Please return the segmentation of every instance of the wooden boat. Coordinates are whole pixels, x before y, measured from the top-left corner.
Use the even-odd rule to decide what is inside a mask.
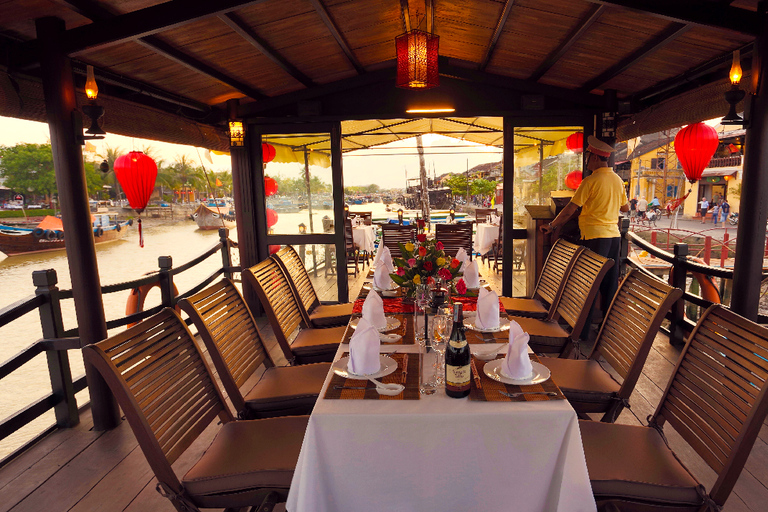
[[[204,204],[200,204],[196,210],[191,214],[191,218],[197,223],[199,229],[204,230],[212,230],[224,227],[231,227],[235,225],[235,219],[234,215],[229,214],[229,209],[225,209],[220,207],[215,207],[211,208]]]
[[[21,227],[5,225],[0,225],[0,250],[8,256],[65,249],[65,233],[60,219],[52,216],[47,216],[35,227]],[[95,242],[98,244],[121,239],[132,224],[132,220],[119,222],[110,221],[108,215],[100,215],[95,217],[93,231]]]

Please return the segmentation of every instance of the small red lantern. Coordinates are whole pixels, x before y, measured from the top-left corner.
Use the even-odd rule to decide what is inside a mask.
[[[268,176],[264,177],[265,196],[272,196],[278,192],[278,184],[276,180]]]
[[[273,145],[266,143],[262,143],[262,155],[263,163],[269,163],[274,159],[276,155],[276,151]]]
[[[278,221],[278,215],[276,211],[270,208],[267,208],[266,212],[267,220],[267,226],[270,227],[274,226]]]
[[[566,142],[566,147],[570,150],[576,153],[583,153],[584,139],[582,132],[576,132],[567,137]]]
[[[703,123],[699,122],[687,126],[678,132],[675,138],[675,152],[684,170],[685,175],[692,184],[701,178],[703,171],[707,166],[712,158],[719,144],[718,136],[715,129]]]
[[[140,214],[145,210],[154,189],[157,176],[157,165],[153,159],[141,152],[133,151],[116,159],[113,167],[116,177],[123,189],[131,207],[139,214],[138,223],[139,240],[140,246],[144,246]]]
[[[280,245],[270,245],[269,247],[269,251],[270,255],[272,255],[280,251],[281,247]]]
[[[438,61],[439,36],[418,30],[412,30],[395,38],[397,63],[396,83],[397,87],[412,89],[429,89],[439,86]]]
[[[583,177],[582,171],[573,171],[568,173],[565,178],[565,182],[566,186],[572,190],[576,190],[582,182]]]

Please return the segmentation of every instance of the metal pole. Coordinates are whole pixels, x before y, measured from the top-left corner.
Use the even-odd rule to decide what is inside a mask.
[[[543,154],[543,143],[539,142],[539,155],[540,159],[539,164],[540,167],[539,172],[539,179],[538,202],[539,205],[544,204],[542,203],[543,197],[543,171],[544,173],[543,164],[544,159]]]

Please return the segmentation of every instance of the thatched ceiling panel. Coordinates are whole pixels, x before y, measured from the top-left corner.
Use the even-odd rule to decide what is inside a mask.
[[[236,15],[244,20],[252,27],[259,27],[283,20],[291,20],[298,19],[307,14],[316,12],[308,0],[268,0],[268,1],[248,6],[234,11]]]
[[[134,42],[127,42],[125,43],[106,47],[100,50],[83,54],[79,59],[105,69],[115,70],[119,66],[146,58],[154,54],[153,50]]]
[[[17,0],[5,0],[0,2],[0,18],[2,25],[2,33],[15,39],[22,40],[36,39],[35,19],[43,13],[47,16],[54,16],[64,20],[67,29],[73,28],[90,23],[90,21],[58,2],[51,0],[34,0],[21,2]]]
[[[670,24],[671,22],[645,14],[629,10],[616,7],[612,7],[605,10],[598,20],[596,24],[612,31],[618,31],[639,38],[649,38]]]
[[[336,41],[332,36],[326,35],[325,37],[302,42],[282,49],[281,54],[312,79],[319,81],[330,74],[343,73],[355,70],[349,62]]]
[[[584,0],[571,0],[564,2],[557,0],[515,0],[515,9],[518,7],[524,7],[541,11],[544,13],[557,14],[577,18],[581,18],[589,9],[594,4]]]
[[[349,0],[333,4],[325,2],[326,7],[342,33],[346,36],[357,31],[379,32],[393,30],[395,36],[403,32],[400,11],[399,2],[389,1],[373,0],[362,2],[355,0]],[[355,47],[354,43],[349,39],[350,46]]]
[[[219,19],[214,17],[195,21],[174,29],[164,31],[160,34],[162,39],[181,49],[186,46],[193,45],[197,48],[201,46],[216,46],[222,41],[216,39],[233,33],[232,29]]]
[[[504,3],[496,0],[475,0],[471,2],[464,0],[441,0],[435,3],[435,22],[436,30],[442,34],[444,29],[457,25],[465,25],[487,29],[494,30],[501,15],[503,9]]]
[[[371,45],[355,48],[354,51],[355,56],[363,67],[373,66],[373,65],[396,58],[394,39],[387,39],[387,40]]]
[[[706,27],[695,27],[679,38],[677,42],[701,46],[712,50],[714,54],[719,54],[725,52],[732,51],[744,45],[753,39],[730,31],[717,30]]]
[[[278,19],[266,23],[257,16],[251,15],[250,11],[240,16],[255,32],[275,49],[280,51],[285,48],[317,39],[329,37],[330,33],[315,10],[311,10],[292,15],[286,18]]]
[[[511,37],[504,33],[500,38],[500,44],[497,46],[490,63],[486,70],[491,73],[522,79],[527,79],[538,66],[541,61],[541,56],[532,54],[529,48],[523,45],[505,43]]]

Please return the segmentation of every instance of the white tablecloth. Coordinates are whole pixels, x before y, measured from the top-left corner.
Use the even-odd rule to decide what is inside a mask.
[[[395,510],[399,512],[440,510],[517,511],[595,511],[596,507],[591,491],[576,414],[566,401],[527,402],[481,402],[450,398],[440,391],[419,400],[318,400],[310,419],[288,498],[287,509],[292,512],[353,512]],[[397,347],[399,351],[417,352],[417,346]],[[348,351],[348,345],[342,345],[339,352]],[[479,350],[487,350],[491,346],[483,345]],[[384,353],[393,347],[382,347]]]
[[[353,227],[353,240],[360,250],[367,251],[372,254],[375,250],[376,226],[363,226]]]
[[[482,255],[486,254],[490,250],[493,243],[499,236],[499,227],[500,226],[486,223],[481,223],[476,225],[476,232],[474,240],[474,245],[473,247],[474,251]]]

